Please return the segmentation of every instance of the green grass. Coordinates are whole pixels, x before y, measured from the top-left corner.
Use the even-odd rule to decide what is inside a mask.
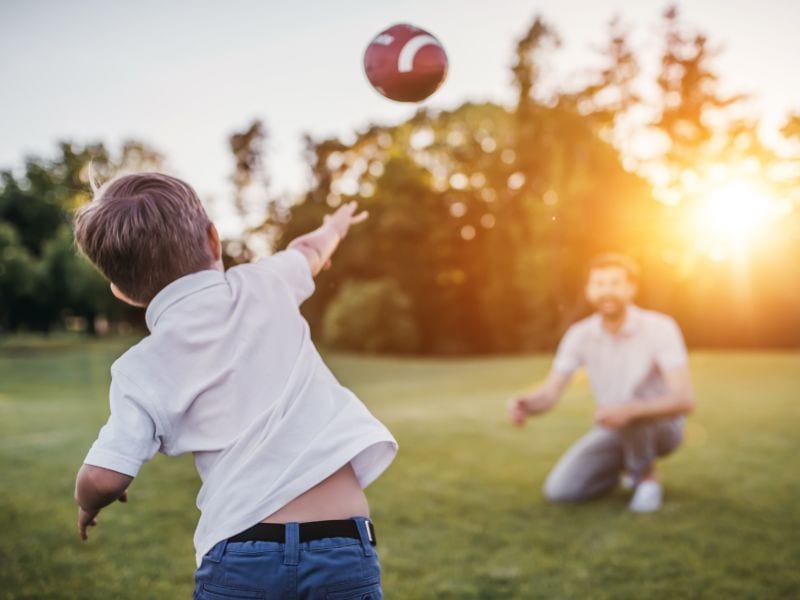
[[[393,466],[367,491],[379,536],[386,596],[391,600],[423,598],[484,599],[583,598],[800,598],[800,460],[800,353],[694,353],[691,359],[699,406],[688,427],[685,445],[662,465],[666,489],[666,507],[656,515],[631,515],[622,492],[577,507],[546,504],[539,490],[549,468],[567,446],[587,429],[592,406],[586,381],[581,377],[555,411],[517,431],[505,423],[504,399],[546,373],[548,356],[462,360],[407,360],[328,355],[331,367],[394,432],[402,448]],[[197,515],[194,499],[198,484],[190,456],[172,460],[161,456],[145,466],[131,490],[131,502],[104,510],[88,544],[77,539],[72,491],[75,471],[107,415],[108,366],[126,348],[126,340],[86,342],[67,337],[44,343],[33,339],[13,339],[0,343],[0,598],[187,598],[191,595],[193,568],[192,532]]]

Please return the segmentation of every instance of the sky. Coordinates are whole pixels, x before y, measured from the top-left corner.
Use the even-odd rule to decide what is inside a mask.
[[[424,105],[433,108],[453,108],[466,101],[512,102],[510,70],[514,45],[538,13],[558,31],[563,45],[546,66],[552,82],[573,83],[598,61],[594,50],[607,40],[607,22],[617,14],[630,29],[632,46],[646,59],[645,69],[656,69],[661,40],[657,30],[666,2],[650,0],[560,0],[556,2],[512,0],[325,0],[282,2],[267,0],[192,1],[2,0],[0,7],[0,169],[19,168],[26,156],[52,157],[59,139],[84,143],[101,141],[114,150],[127,138],[144,141],[166,155],[168,171],[189,181],[216,211],[224,234],[238,225],[223,205],[232,195],[228,178],[234,167],[226,137],[260,117],[269,131],[267,164],[276,191],[297,194],[308,185],[308,171],[302,157],[301,135],[347,137],[371,123],[394,124],[410,117],[418,106],[387,101],[370,87],[361,69],[364,49],[374,35],[396,22],[412,23],[435,34],[447,50],[450,66],[447,81]],[[707,34],[722,50],[715,63],[726,91],[752,93],[752,109],[763,116],[767,136],[792,111],[800,112],[800,79],[795,72],[800,50],[800,1],[694,0],[680,4],[684,22]]]

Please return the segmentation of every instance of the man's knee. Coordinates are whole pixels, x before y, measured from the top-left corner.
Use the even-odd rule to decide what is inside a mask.
[[[546,480],[543,487],[543,491],[545,498],[551,502],[558,503],[570,503],[579,502],[589,498],[588,490],[583,486],[577,483],[574,479],[570,480],[560,476],[554,472],[549,475]]]
[[[658,457],[662,457],[670,454],[674,452],[679,448],[683,441],[684,431],[684,427],[682,422],[671,422],[665,424],[657,437],[656,452]]]

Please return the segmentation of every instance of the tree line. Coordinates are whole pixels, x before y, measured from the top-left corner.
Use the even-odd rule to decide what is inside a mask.
[[[247,225],[241,236],[223,243],[227,265],[248,261],[264,247],[279,248],[320,223],[325,213],[353,198],[372,213],[367,224],[354,229],[302,309],[319,339],[331,347],[360,351],[441,354],[512,352],[551,348],[568,325],[588,312],[582,297],[586,264],[595,253],[621,250],[642,266],[640,304],[675,315],[691,344],[706,346],[797,346],[800,342],[800,274],[791,262],[800,249],[799,192],[800,116],[790,117],[781,132],[792,154],[766,146],[758,136],[759,121],[745,110],[746,97],[723,95],[713,65],[715,50],[706,37],[687,26],[673,7],[662,16],[662,50],[656,97],[643,97],[640,61],[620,20],[612,21],[600,68],[579,86],[545,89],[540,66],[560,44],[556,31],[539,16],[516,42],[510,76],[517,93],[514,106],[468,102],[449,112],[424,108],[397,126],[371,125],[349,141],[305,138],[311,185],[299,199],[273,194],[269,184],[269,156],[264,151],[268,130],[259,119],[230,136],[232,204]],[[113,302],[102,279],[74,252],[69,225],[73,208],[89,199],[86,170],[89,159],[107,176],[120,169],[160,168],[162,157],[144,144],[128,141],[115,157],[102,145],[61,144],[55,160],[28,159],[22,174],[2,173],[0,201],[0,328],[46,330],[75,322],[93,332],[97,321],[141,325],[141,314]],[[786,207],[780,218],[769,222],[769,233],[741,254],[721,255],[695,214],[704,192],[701,184],[719,170],[746,171]],[[635,138],[651,139],[658,152],[642,158],[626,148]],[[258,198],[262,220],[253,226],[253,205],[246,198]]]

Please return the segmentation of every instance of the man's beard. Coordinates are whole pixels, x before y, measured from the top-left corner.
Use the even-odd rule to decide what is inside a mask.
[[[619,317],[624,314],[625,308],[625,304],[621,299],[614,297],[604,297],[595,303],[595,308],[602,316],[614,318]]]

